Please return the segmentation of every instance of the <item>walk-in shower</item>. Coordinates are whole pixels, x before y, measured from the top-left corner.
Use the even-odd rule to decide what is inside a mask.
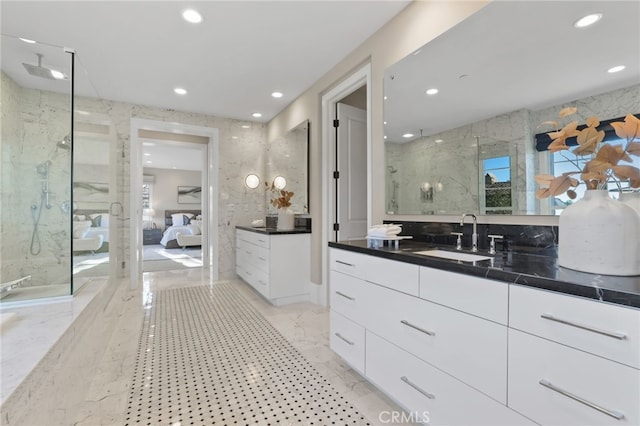
[[[38,43],[27,43],[17,38],[2,35],[1,65],[2,117],[1,159],[2,177],[0,194],[2,235],[0,242],[0,298],[2,305],[27,299],[72,295],[71,212],[62,206],[72,201],[72,183],[73,88],[73,54],[61,47]]]

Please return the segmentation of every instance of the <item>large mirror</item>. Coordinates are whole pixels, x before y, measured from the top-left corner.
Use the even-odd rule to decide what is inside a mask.
[[[290,130],[283,136],[270,142],[267,149],[266,158],[266,183],[294,193],[291,199],[291,209],[298,214],[305,214],[309,213],[308,190],[308,155],[309,133],[309,121],[305,120]],[[277,213],[277,209],[269,202],[275,195],[267,190],[266,195],[267,213],[272,214]]]
[[[458,25],[385,70],[384,80],[385,102],[386,202],[385,209],[388,214],[459,214],[464,211],[478,214],[557,215],[565,204],[561,198],[536,200],[534,174],[557,172],[564,158],[535,150],[535,134],[553,130],[540,124],[555,119],[563,106],[577,106],[580,124],[593,114],[604,120],[640,112],[640,3],[621,1],[553,1],[507,2],[497,1],[489,4]],[[590,27],[577,28],[573,25],[580,17],[596,12],[602,14],[602,19]],[[609,68],[625,64],[625,69],[616,73],[608,73]],[[428,89],[438,89],[436,94],[427,94]]]

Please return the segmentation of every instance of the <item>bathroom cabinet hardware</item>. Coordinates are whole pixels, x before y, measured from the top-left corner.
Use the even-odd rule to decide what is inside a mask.
[[[335,293],[349,300],[354,301],[355,301],[355,298],[354,298],[343,293],[338,291],[335,292]]]
[[[462,243],[461,238],[463,234],[462,232],[451,232],[452,235],[456,235],[457,236],[456,243],[456,250],[462,250]]]
[[[337,337],[342,340],[348,344],[352,346],[354,345],[354,342],[350,341],[342,336],[341,334],[336,332],[335,335]]]
[[[260,260],[265,261],[266,261],[266,258],[262,257],[258,257]]]
[[[353,264],[338,260],[335,260],[335,262],[340,264],[352,267],[356,266]]]
[[[252,273],[248,271],[245,271],[247,275],[252,276]]]
[[[266,240],[262,239],[258,239],[259,242],[262,243],[266,243]]]
[[[557,318],[551,314],[544,313],[546,314],[541,314],[541,318],[549,320],[574,327],[606,336],[620,340],[624,340],[627,338],[626,334],[622,333],[608,331],[570,321],[558,318]]]
[[[250,255],[253,253],[251,251],[245,250],[245,253]]]
[[[545,379],[540,379],[539,384],[562,395],[581,403],[598,411],[616,419],[616,420],[620,420],[624,418],[624,413],[614,410],[610,410],[589,401],[554,385],[549,381]]]
[[[488,236],[490,239],[490,245],[489,254],[496,254],[495,245],[495,240],[502,240],[504,237],[501,235],[488,235]]]
[[[435,336],[435,332],[426,330],[418,326],[412,324],[405,320],[401,320],[400,322],[405,325],[412,328],[417,330],[430,336]]]
[[[425,396],[430,399],[435,399],[435,395],[426,391],[422,389],[418,386],[410,381],[406,376],[402,376],[400,379],[408,385],[410,386]]]
[[[258,280],[258,281],[261,285],[265,286],[268,284],[262,280]]]

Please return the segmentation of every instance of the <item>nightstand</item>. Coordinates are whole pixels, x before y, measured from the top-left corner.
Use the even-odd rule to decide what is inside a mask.
[[[160,242],[162,238],[162,233],[161,229],[143,229],[143,245],[147,245],[160,244]]]

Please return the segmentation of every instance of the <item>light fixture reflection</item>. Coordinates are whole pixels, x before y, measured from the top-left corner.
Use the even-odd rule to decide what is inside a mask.
[[[246,176],[245,180],[245,184],[248,188],[253,189],[257,188],[260,183],[260,178],[255,174],[250,174]]]
[[[280,190],[284,189],[286,186],[286,179],[282,176],[276,176],[274,179],[273,183],[274,187]]]

